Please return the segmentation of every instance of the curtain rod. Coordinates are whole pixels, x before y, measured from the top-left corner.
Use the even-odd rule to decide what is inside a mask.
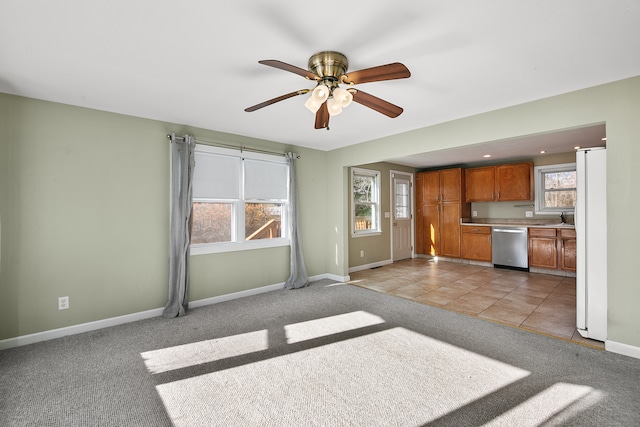
[[[195,139],[195,142],[200,144],[238,150],[241,152],[245,151],[250,152],[272,155],[286,157],[286,154],[282,153],[274,152],[266,150],[257,149],[241,146],[237,146],[218,142]],[[174,137],[184,142],[184,137],[176,136]],[[171,140],[171,134],[166,134],[167,139]],[[298,155],[295,157],[300,160],[301,156]]]

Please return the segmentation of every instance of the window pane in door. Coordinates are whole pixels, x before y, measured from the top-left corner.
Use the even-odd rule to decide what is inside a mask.
[[[396,183],[395,188],[395,219],[409,219],[409,187],[408,183]]]

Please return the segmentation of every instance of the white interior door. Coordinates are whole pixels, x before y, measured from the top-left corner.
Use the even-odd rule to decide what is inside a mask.
[[[392,172],[392,203],[393,207],[392,218],[392,261],[396,261],[413,257],[412,256],[412,185],[411,187],[412,176],[408,174],[403,174],[396,172]]]

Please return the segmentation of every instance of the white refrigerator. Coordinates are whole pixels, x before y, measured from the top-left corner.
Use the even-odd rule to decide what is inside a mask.
[[[583,337],[601,341],[605,341],[607,337],[607,214],[606,191],[606,148],[579,149],[576,153],[577,193],[575,216],[575,224],[577,241],[576,300],[577,327],[578,331]]]

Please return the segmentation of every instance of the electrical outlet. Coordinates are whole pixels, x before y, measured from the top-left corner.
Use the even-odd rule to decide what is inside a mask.
[[[478,212],[474,210],[473,212],[472,210],[472,215],[473,217],[477,217],[478,216]]]
[[[69,309],[69,297],[67,296],[63,296],[65,297],[59,297],[58,300],[58,310],[64,310]]]
[[[364,250],[361,250],[360,253],[360,257],[364,257]]]
[[[525,211],[526,218],[527,217],[533,217],[533,211]]]

